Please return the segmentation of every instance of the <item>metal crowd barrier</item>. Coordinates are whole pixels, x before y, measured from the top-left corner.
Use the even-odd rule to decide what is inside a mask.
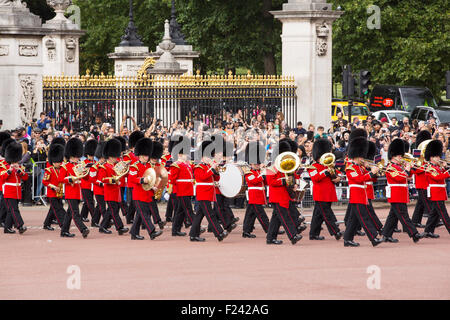
[[[35,202],[40,201],[45,205],[47,205],[46,200],[46,189],[42,183],[42,180],[44,176],[44,172],[46,167],[46,162],[33,162],[32,170],[29,177],[32,181],[32,189],[31,187],[32,200]]]

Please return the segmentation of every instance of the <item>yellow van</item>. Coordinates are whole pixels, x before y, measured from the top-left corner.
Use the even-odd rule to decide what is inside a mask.
[[[337,114],[341,111],[345,120],[348,120],[348,101],[333,101],[332,104],[331,113],[332,117],[332,121],[334,121],[338,120]],[[369,110],[366,104],[359,102],[353,102],[352,113],[352,122],[355,117],[358,117],[360,121],[366,120],[367,118],[370,114]]]

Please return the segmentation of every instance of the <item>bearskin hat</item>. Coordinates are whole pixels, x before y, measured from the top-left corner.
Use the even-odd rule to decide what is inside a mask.
[[[116,158],[120,157],[122,150],[122,146],[121,142],[117,139],[113,138],[115,139],[111,139],[106,142],[103,151],[103,157],[106,158],[112,157]]]
[[[127,150],[127,142],[125,138],[121,136],[118,136],[114,138],[117,139],[121,144],[121,152],[123,152]]]
[[[348,148],[348,156],[350,159],[359,158],[359,157],[364,158],[366,155],[368,151],[369,145],[368,140],[364,137],[356,137],[351,141],[350,142]]]
[[[349,141],[351,141],[356,138],[359,137],[363,137],[367,139],[368,137],[367,131],[363,129],[359,128],[356,128],[350,132]]]
[[[83,145],[82,141],[78,138],[71,138],[67,143],[65,146],[65,158],[68,159],[71,157],[81,158],[83,155]]]
[[[404,151],[405,153],[409,153],[410,147],[410,143],[408,141],[404,140],[402,140],[404,144]]]
[[[179,154],[186,154],[186,155],[190,154],[191,144],[190,140],[188,137],[180,135],[176,135],[172,137],[171,137],[168,148],[169,152],[172,156],[175,156]]]
[[[298,144],[294,141],[288,138],[285,138],[280,140],[280,144],[282,142],[286,142],[288,143],[290,147],[290,151],[296,153],[298,148]]]
[[[331,152],[332,148],[332,146],[329,140],[325,139],[318,139],[314,142],[312,150],[313,159],[318,162],[320,158],[323,154]]]
[[[289,142],[288,142],[284,139],[283,139],[279,141],[278,148],[279,149],[278,152],[280,154],[286,152],[291,152],[291,146]]]
[[[129,146],[129,148],[134,148],[136,145],[137,141],[144,137],[144,133],[143,133],[140,131],[135,131],[130,134],[128,142]]]
[[[55,144],[59,144],[63,146],[64,148],[66,144],[66,143],[65,139],[62,137],[57,137],[53,139],[51,143],[51,145]]]
[[[16,142],[12,142],[6,147],[5,154],[5,159],[7,163],[16,163],[20,161],[21,161],[22,157],[23,150],[22,145]]]
[[[405,152],[405,145],[402,139],[394,139],[390,144],[388,150],[388,159],[390,160],[394,157],[399,155],[403,156]]]
[[[92,139],[91,139],[87,141],[86,142],[84,145],[84,155],[87,156],[94,156],[98,143],[96,140]]]
[[[433,141],[429,142],[426,148],[425,153],[425,158],[428,162],[429,161],[431,157],[439,156],[439,158],[442,154],[443,150],[443,145],[442,141],[438,140],[431,140]]]
[[[200,157],[214,157],[215,155],[215,150],[214,145],[212,141],[203,141],[198,151],[200,151],[201,152]]]
[[[368,141],[369,143],[368,151],[366,157],[364,158],[368,160],[372,160],[374,159],[377,152],[376,144],[374,142],[370,141]]]
[[[11,138],[11,136],[8,132],[4,131],[0,132],[0,149],[2,145],[3,143],[3,142],[10,138]]]
[[[152,159],[159,159],[162,157],[164,149],[163,145],[160,142],[156,141],[154,142],[153,143],[153,148],[151,156]]]
[[[260,142],[255,141],[251,141],[246,147],[245,154],[245,161],[249,164],[260,164],[264,162],[265,154],[265,150],[264,145]]]
[[[153,151],[154,145],[153,141],[149,138],[142,138],[138,140],[135,145],[134,153],[136,156],[140,156],[142,155],[151,157]]]
[[[103,158],[103,151],[105,143],[106,142],[99,142],[96,148],[95,153],[95,158],[99,159]]]
[[[50,146],[48,156],[48,160],[50,164],[61,162],[63,162],[64,158],[64,148],[62,145],[58,144],[54,144]]]
[[[4,141],[3,142],[1,148],[1,153],[0,153],[2,157],[5,157],[6,148],[9,147],[7,146],[13,142],[15,142],[15,140],[11,138],[9,138]]]
[[[421,130],[417,135],[416,140],[416,146],[418,147],[423,141],[430,140],[432,139],[432,135],[429,131],[425,130]]]

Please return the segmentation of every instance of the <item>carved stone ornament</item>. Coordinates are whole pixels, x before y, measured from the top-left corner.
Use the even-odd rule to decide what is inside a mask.
[[[9,54],[9,45],[0,45],[0,56],[8,56]]]
[[[38,54],[38,45],[19,45],[19,54],[20,56],[29,57],[37,56]]]
[[[76,41],[72,38],[70,38],[66,40],[66,61],[69,62],[73,62],[75,61],[76,49],[76,45],[77,47]]]
[[[316,44],[316,51],[318,56],[323,56],[327,54],[328,46],[328,38],[330,31],[330,29],[327,23],[323,22],[322,24],[316,26],[316,33],[317,37]]]
[[[52,39],[48,39],[45,41],[45,45],[47,49],[47,53],[48,61],[55,61],[56,59],[56,42]]]
[[[21,93],[19,101],[19,107],[21,120],[24,125],[32,120],[35,114],[37,106],[36,95],[36,84],[37,74],[19,74],[19,80],[21,89]]]
[[[12,1],[10,0],[0,0],[0,7],[5,6],[10,6],[12,5]]]

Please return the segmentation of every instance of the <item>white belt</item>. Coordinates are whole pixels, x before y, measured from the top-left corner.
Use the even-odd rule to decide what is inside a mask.
[[[429,187],[439,187],[446,188],[446,184],[429,184]]]
[[[22,185],[19,183],[5,183],[2,185],[7,186],[16,186],[17,187]]]
[[[216,184],[212,183],[196,183],[196,186],[213,186]]]
[[[192,179],[179,179],[175,181],[178,182],[188,182],[192,183],[195,181]]]
[[[248,190],[265,190],[265,188],[263,187],[248,187]]]
[[[388,184],[385,189],[386,193],[386,198],[390,199],[391,197],[391,187],[403,187],[408,188],[408,184]]]
[[[349,185],[350,189],[351,187],[355,187],[364,189],[367,187],[364,185],[360,185],[353,184]]]
[[[366,185],[373,185],[373,182],[366,182]]]

